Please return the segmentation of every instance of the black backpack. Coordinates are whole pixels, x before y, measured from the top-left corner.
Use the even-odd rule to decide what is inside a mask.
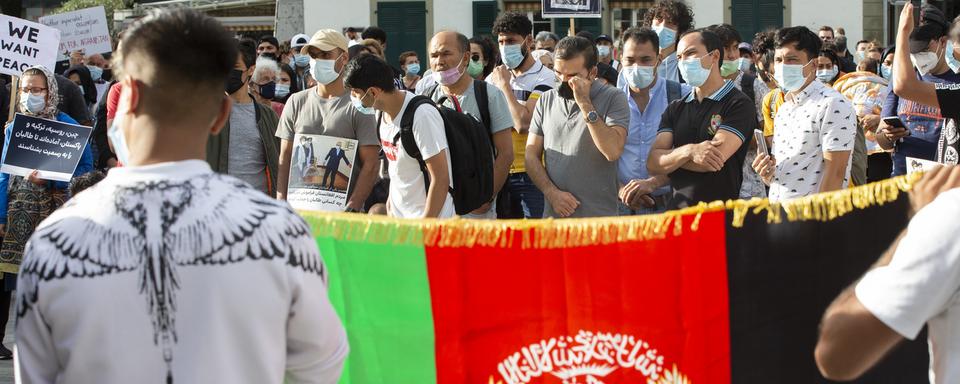
[[[474,93],[480,114],[479,118],[484,125],[489,129],[491,125],[491,118],[489,112],[489,102],[486,84],[484,81],[474,79]],[[439,88],[440,84],[436,84],[425,91],[421,94],[432,99],[432,98],[437,89]],[[436,104],[442,105],[442,99]],[[454,103],[457,103],[454,98]],[[492,138],[491,140],[491,147],[492,145]]]
[[[457,214],[462,215],[470,213],[492,200],[493,188],[493,156],[489,131],[483,123],[471,115],[460,112],[442,105],[444,98],[437,105],[429,98],[418,94],[409,102],[404,113],[400,118],[400,131],[392,140],[394,147],[399,140],[409,156],[417,159],[424,177],[425,188],[429,189],[430,181],[428,172],[413,133],[413,121],[416,110],[424,104],[428,104],[439,111],[444,123],[444,128],[451,162],[450,166],[453,177],[450,190]],[[379,123],[377,130],[379,139]]]

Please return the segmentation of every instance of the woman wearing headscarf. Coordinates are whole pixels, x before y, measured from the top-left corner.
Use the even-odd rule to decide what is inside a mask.
[[[63,75],[80,87],[86,105],[92,116],[95,111],[96,104],[98,100],[98,95],[96,86],[93,80],[92,76],[88,67],[84,65],[77,65],[69,67]]]
[[[45,180],[38,177],[38,172],[34,171],[28,177],[16,176],[0,172],[0,233],[3,239],[0,249],[0,271],[17,272],[25,245],[37,225],[56,209],[60,207],[68,197],[69,183]],[[29,116],[58,121],[77,125],[75,120],[57,109],[59,97],[57,82],[52,72],[42,66],[34,66],[23,72],[17,93],[18,99],[16,106],[17,112]],[[4,273],[0,303],[0,333],[5,329],[10,297],[10,293],[16,286],[16,274]],[[93,157],[90,145],[86,144],[73,177],[87,173],[93,169]],[[6,126],[1,162],[5,160],[9,149],[12,127],[12,123]],[[4,356],[7,348],[0,348],[0,357]]]

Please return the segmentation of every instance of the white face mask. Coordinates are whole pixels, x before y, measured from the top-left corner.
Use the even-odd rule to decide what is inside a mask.
[[[939,61],[939,55],[936,53],[927,51],[909,55],[914,66],[915,66],[922,76],[929,74],[937,65]]]
[[[108,130],[108,138],[113,147],[115,153],[119,162],[124,165],[129,165],[129,152],[123,131],[120,127],[124,115],[118,113],[112,123]]]
[[[337,59],[331,60],[324,60],[310,59],[310,72],[316,81],[325,85],[330,83],[339,78],[340,74],[335,70],[336,62],[342,57],[342,53]]]

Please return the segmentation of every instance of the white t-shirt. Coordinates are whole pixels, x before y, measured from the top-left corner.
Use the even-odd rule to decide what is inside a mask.
[[[415,95],[409,92],[401,91],[405,93],[405,98],[396,123],[385,113],[380,128],[381,142],[385,156],[389,163],[388,171],[391,180],[389,189],[390,211],[393,216],[403,218],[421,218],[425,212],[427,191],[424,184],[424,177],[418,161],[407,154],[400,138],[394,147],[393,140],[400,133],[399,122],[406,110],[409,103]],[[437,109],[429,105],[422,105],[414,113],[412,130],[421,155],[425,162],[448,148],[442,117]],[[452,197],[448,192],[439,218],[448,218],[456,215]],[[449,153],[444,152],[447,161],[449,177],[452,183],[452,172]]]
[[[942,194],[933,202],[919,212],[910,222],[906,236],[901,241],[889,265],[877,268],[867,273],[855,288],[856,297],[878,319],[905,338],[915,339],[924,324],[928,324],[928,335],[931,353],[930,382],[935,384],[960,383],[960,242],[957,238],[960,225],[960,189],[955,189]]]
[[[220,383],[279,384],[287,382],[337,384],[348,347],[345,331],[327,296],[325,268],[309,226],[284,202],[275,200],[234,177],[213,173],[206,161],[192,160],[139,167],[113,168],[102,182],[78,194],[38,226],[25,250],[17,286],[16,355],[19,379],[26,383],[167,383]]]

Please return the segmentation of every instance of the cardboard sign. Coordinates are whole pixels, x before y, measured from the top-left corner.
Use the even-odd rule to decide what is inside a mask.
[[[294,139],[294,153],[292,157],[288,186],[287,201],[293,208],[302,210],[342,212],[346,207],[348,193],[354,168],[356,164],[358,141],[350,139],[321,135],[297,134]]]
[[[911,174],[919,172],[926,172],[930,171],[939,166],[943,166],[944,165],[933,161],[910,157],[906,157],[907,173]]]
[[[20,76],[27,68],[37,65],[42,65],[53,71],[55,65],[60,38],[60,30],[22,19],[0,14],[0,74],[5,74],[13,76]]]
[[[601,0],[542,0],[542,17],[547,18],[572,18],[576,17],[585,18],[601,18]]]
[[[62,181],[70,181],[83,153],[93,128],[84,126],[66,123],[18,114],[14,119],[5,159],[0,168],[0,172],[26,177],[34,170],[38,170],[40,178],[44,179]]]
[[[40,17],[39,22],[44,25],[57,29],[61,34],[57,61],[69,60],[70,51],[82,50],[87,55],[106,53],[113,51],[105,13],[103,5],[76,11]]]

